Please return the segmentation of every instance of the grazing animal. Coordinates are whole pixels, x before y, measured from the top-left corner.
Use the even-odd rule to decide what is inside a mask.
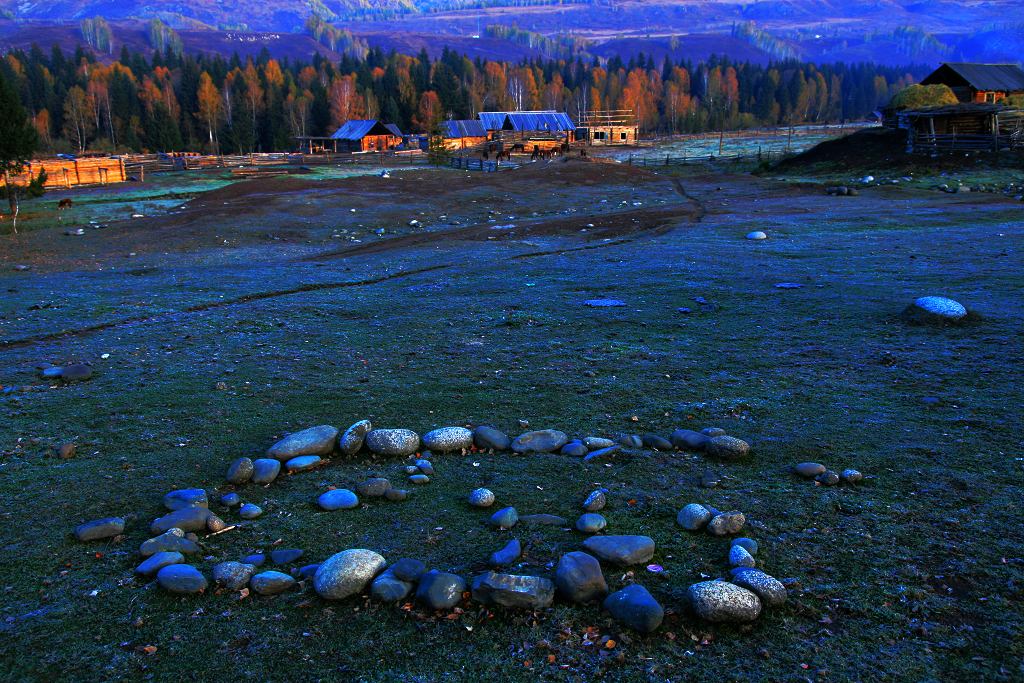
[[[62,211],[68,208],[72,208],[73,202],[71,198],[62,198],[58,203],[58,209]]]
[[[526,149],[524,143],[514,143],[511,151],[515,152],[516,151],[520,152],[525,153]]]

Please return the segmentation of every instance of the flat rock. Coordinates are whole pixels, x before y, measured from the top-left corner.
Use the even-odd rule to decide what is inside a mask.
[[[200,547],[192,540],[185,538],[185,532],[178,528],[173,528],[156,537],[151,538],[143,542],[140,547],[140,554],[144,557],[148,557],[160,552],[178,552],[184,554],[196,554],[200,552]]]
[[[483,450],[506,451],[511,448],[512,440],[503,432],[494,427],[487,425],[483,425],[476,427],[473,431],[473,436],[474,444],[479,448]]]
[[[289,564],[301,558],[305,552],[301,549],[295,548],[278,548],[270,552],[270,561],[277,565]]]
[[[408,477],[411,484],[418,485],[422,485],[429,484],[431,480],[427,475],[423,474],[415,474]]]
[[[385,492],[384,496],[387,501],[398,502],[403,501],[409,498],[410,494],[409,490],[390,488]]]
[[[756,594],[765,606],[773,607],[781,605],[787,601],[788,593],[784,585],[778,580],[759,569],[740,567],[730,570],[731,582]]]
[[[110,517],[94,520],[78,525],[74,530],[74,535],[78,541],[85,542],[109,538],[120,535],[124,531],[126,523],[125,519],[120,517]]]
[[[590,307],[602,308],[609,307],[622,307],[626,305],[624,301],[613,299],[590,299],[583,302],[584,305]]]
[[[416,595],[418,600],[433,609],[450,609],[459,603],[466,588],[465,580],[457,575],[436,570],[431,570],[420,577]]]
[[[406,429],[374,429],[367,433],[365,443],[368,449],[375,454],[387,456],[404,457],[411,455],[418,450],[420,443],[420,437],[416,432]]]
[[[702,505],[692,503],[683,507],[677,515],[676,521],[679,526],[687,530],[694,531],[700,530],[706,527],[713,517],[712,513]]]
[[[136,574],[146,577],[151,577],[164,567],[174,564],[184,563],[185,560],[184,555],[179,552],[167,551],[154,553],[138,565],[135,570]]]
[[[589,452],[583,459],[584,462],[589,462],[613,455],[621,450],[622,446],[617,444],[610,447],[596,450]]]
[[[766,240],[768,236],[765,232],[761,231],[753,231],[746,234],[746,239],[756,241]]]
[[[334,489],[325,492],[318,497],[317,502],[318,506],[323,510],[328,511],[334,511],[344,509],[352,509],[358,507],[359,503],[357,495],[353,492],[347,489]]]
[[[189,507],[197,507],[208,508],[208,500],[206,490],[197,488],[190,488],[172,491],[164,495],[163,499],[163,503],[166,508],[171,511],[175,511]]]
[[[253,474],[251,478],[251,482],[257,484],[270,484],[276,479],[281,469],[281,463],[279,460],[267,458],[261,458],[253,461]]]
[[[745,537],[739,537],[732,539],[731,546],[741,546],[752,556],[756,555],[759,547],[757,542],[753,539]]]
[[[680,450],[695,451],[703,451],[710,440],[710,437],[697,431],[685,429],[680,429],[673,432],[670,439],[673,445]]]
[[[320,597],[330,600],[339,600],[362,592],[373,579],[378,574],[386,567],[386,559],[377,553],[366,549],[350,549],[335,554],[321,564],[314,577],[314,589]]]
[[[261,553],[255,553],[248,555],[242,559],[242,562],[246,564],[250,564],[256,567],[260,567],[265,563],[267,559],[265,554]]]
[[[724,435],[713,437],[709,440],[704,449],[709,456],[731,460],[742,458],[749,453],[750,448],[748,443],[735,437]]]
[[[936,296],[925,296],[916,299],[905,312],[906,315],[919,322],[947,323],[955,323],[962,322],[968,315],[967,309],[957,301],[946,297]]]
[[[281,461],[286,461],[299,456],[314,455],[322,456],[331,454],[337,445],[339,430],[331,425],[321,425],[302,430],[288,435],[273,445],[267,452],[267,456]]]
[[[285,464],[285,469],[289,472],[302,472],[317,468],[323,461],[320,456],[312,455],[300,456],[287,460]]]
[[[65,382],[71,382],[89,380],[93,375],[93,370],[90,366],[83,364],[71,364],[60,369],[59,378]]]
[[[647,536],[637,535],[611,535],[607,536],[592,536],[583,542],[583,548],[601,559],[622,566],[629,566],[646,562],[653,558],[655,547],[655,543],[653,539]]]
[[[255,565],[241,562],[229,561],[217,563],[213,568],[212,573],[214,584],[227,590],[234,591],[240,590],[248,585],[250,580],[257,570]]]
[[[551,514],[542,513],[538,514],[524,515],[519,518],[520,523],[528,525],[541,525],[567,527],[569,523],[566,518]]]
[[[591,451],[612,447],[616,444],[613,440],[601,437],[595,437],[591,436],[583,439],[583,444]]]
[[[251,503],[247,503],[242,505],[238,513],[241,518],[248,520],[255,519],[262,515],[263,511],[258,505]]]
[[[808,478],[813,478],[826,471],[826,466],[822,464],[814,462],[802,462],[794,466],[794,471],[799,475]]]
[[[540,577],[515,575],[488,572],[477,577],[472,584],[472,596],[475,601],[487,605],[500,605],[505,607],[535,610],[549,607],[553,600],[555,589],[554,584],[548,579]]]
[[[583,533],[593,534],[604,530],[607,526],[607,521],[603,516],[597,513],[585,513],[577,519],[575,526],[577,530]]]
[[[472,447],[474,440],[474,435],[471,430],[461,427],[443,427],[427,432],[422,438],[424,446],[428,450],[442,453],[467,450]]]
[[[415,467],[419,469],[419,471],[426,475],[431,476],[435,473],[435,469],[430,461],[426,459],[420,458],[415,461]]]
[[[512,539],[501,549],[491,554],[489,561],[490,566],[496,568],[500,568],[509,566],[515,563],[522,554],[522,547],[521,542],[517,539]]]
[[[698,616],[710,622],[736,622],[741,623],[755,621],[760,614],[762,606],[757,594],[735,584],[723,581],[706,581],[691,585],[687,592],[691,605]]]
[[[356,485],[356,493],[361,497],[368,498],[383,497],[388,490],[391,489],[391,484],[388,479],[380,477],[374,477],[361,482]]]
[[[182,595],[199,593],[205,590],[208,584],[204,575],[196,568],[186,564],[173,564],[161,568],[157,573],[156,578],[160,587],[169,592]]]
[[[559,594],[565,599],[571,602],[582,603],[601,598],[607,594],[608,588],[598,560],[591,555],[578,551],[573,551],[565,554],[560,558],[555,571],[555,583]]]
[[[254,471],[253,461],[247,457],[240,457],[233,461],[229,466],[227,470],[225,479],[229,483],[237,485],[245,484],[252,478]]]
[[[573,440],[566,444],[560,449],[560,454],[573,457],[582,457],[588,454],[589,450],[583,442],[579,440]]]
[[[397,579],[408,582],[417,582],[419,579],[427,570],[425,564],[420,560],[412,558],[402,558],[389,569]]]
[[[742,530],[746,521],[745,516],[742,512],[736,511],[731,511],[715,515],[708,523],[707,529],[710,534],[717,536],[725,536],[735,534]]]
[[[493,492],[485,488],[478,488],[469,493],[468,500],[469,504],[475,507],[485,508],[491,506],[495,501],[495,496]]]
[[[350,426],[339,438],[338,447],[340,452],[346,456],[351,456],[356,454],[362,447],[364,443],[366,435],[372,430],[372,423],[368,420],[362,420]]]
[[[169,513],[153,521],[150,527],[151,533],[155,535],[164,533],[172,528],[179,528],[186,532],[193,532],[205,530],[208,516],[212,513],[206,508],[194,507],[186,507]]]
[[[511,444],[512,450],[517,453],[544,453],[557,451],[570,440],[564,432],[549,429],[528,432],[520,435]]]
[[[656,434],[648,433],[641,437],[643,446],[647,448],[663,452],[667,452],[675,449],[670,441]]]
[[[489,521],[491,525],[500,529],[509,529],[515,526],[519,520],[517,510],[513,507],[506,507],[494,513],[491,517]]]
[[[638,584],[632,584],[606,597],[602,605],[611,615],[615,619],[630,628],[639,632],[646,633],[652,632],[660,626],[664,617],[664,609],[650,593],[647,589]]]
[[[274,595],[282,593],[296,585],[296,580],[291,575],[272,570],[259,573],[251,577],[250,582],[250,586],[255,593],[262,595]]]

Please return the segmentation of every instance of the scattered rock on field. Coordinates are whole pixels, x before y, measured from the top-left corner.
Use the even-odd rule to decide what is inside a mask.
[[[179,552],[171,551],[156,552],[150,556],[138,565],[134,572],[140,576],[151,577],[164,567],[174,564],[184,563],[185,559],[183,555]]]
[[[597,490],[590,493],[583,503],[583,509],[589,512],[597,512],[603,509],[606,505],[607,500],[606,495],[603,491]]]
[[[641,437],[643,446],[647,448],[659,451],[666,452],[673,450],[674,447],[670,441],[656,434],[647,433]]]
[[[492,571],[478,576],[473,582],[471,590],[473,599],[482,604],[534,610],[547,608],[552,603],[555,589],[554,585],[549,579],[533,576],[522,576],[497,573]]]
[[[671,441],[674,446],[680,450],[697,451],[703,451],[710,439],[707,435],[692,430],[684,429],[680,429],[673,432],[671,436]]]
[[[173,564],[161,568],[156,575],[157,581],[161,588],[175,594],[193,594],[202,592],[208,585],[205,576],[196,568],[186,564]]]
[[[320,456],[312,455],[300,456],[287,460],[285,464],[285,468],[288,472],[295,473],[311,470],[316,468],[323,462]]]
[[[579,440],[573,440],[566,444],[561,448],[560,453],[563,455],[574,457],[583,457],[590,451],[583,442]]]
[[[248,585],[250,580],[255,573],[256,569],[255,565],[241,562],[229,561],[217,563],[213,568],[212,573],[214,584],[227,590],[234,591],[240,590]]]
[[[193,531],[200,531],[206,529],[207,518],[211,513],[207,508],[193,507],[186,507],[171,512],[153,521],[150,527],[151,534],[161,534],[172,528],[179,528],[186,532]]]
[[[728,558],[730,566],[735,567],[747,567],[752,568],[757,565],[753,557],[743,546],[737,545],[732,545],[729,550],[729,554]]]
[[[591,437],[583,438],[583,443],[587,446],[588,450],[593,451],[612,447],[616,444],[613,440],[601,437]]]
[[[391,488],[391,484],[388,479],[380,477],[374,477],[361,482],[356,485],[356,493],[361,497],[367,498],[380,497],[384,496],[387,491]]]
[[[242,519],[251,520],[259,517],[263,512],[262,508],[252,503],[245,503],[240,509],[238,513]]]
[[[267,456],[283,462],[299,456],[314,455],[322,456],[331,454],[336,446],[339,434],[338,429],[329,425],[321,425],[292,433],[280,440],[268,449]]]
[[[841,477],[837,473],[831,470],[827,470],[819,475],[815,478],[817,482],[825,486],[833,486],[839,483]]]
[[[603,606],[616,620],[637,631],[644,633],[651,633],[661,625],[664,615],[664,610],[647,589],[638,584],[632,584],[608,596],[604,601]]]
[[[325,492],[318,497],[317,502],[321,509],[327,511],[334,511],[344,509],[352,509],[358,507],[359,501],[355,493],[347,489],[334,489]]]
[[[417,599],[433,609],[450,609],[460,602],[462,594],[466,587],[465,579],[457,575],[436,570],[431,570],[420,577],[419,583],[416,595]]]
[[[489,561],[490,566],[496,568],[506,567],[512,565],[521,556],[522,552],[521,542],[517,539],[512,539],[501,549],[491,554]]]
[[[402,558],[389,569],[399,580],[410,582],[416,582],[426,571],[426,567],[424,563],[418,559],[406,558]]]
[[[712,437],[705,446],[705,452],[712,457],[727,459],[737,459],[746,456],[749,452],[750,447],[748,443],[735,437],[723,435]]]
[[[512,440],[503,432],[494,427],[486,425],[482,425],[475,428],[473,432],[473,437],[475,445],[482,450],[506,451],[511,448]]]
[[[229,466],[225,478],[228,483],[239,485],[247,483],[252,478],[254,471],[253,461],[247,457],[240,457],[232,462]]]
[[[118,517],[110,517],[90,521],[77,526],[73,532],[78,541],[85,542],[109,538],[120,535],[124,530],[126,522],[124,518]]]
[[[268,484],[273,482],[277,477],[281,469],[281,461],[269,458],[261,458],[253,461],[253,474],[251,478],[251,483],[262,484]]]
[[[770,607],[779,606],[787,600],[788,594],[784,585],[773,577],[758,569],[738,567],[731,570],[731,582],[756,594],[764,605]]]
[[[560,431],[548,429],[524,433],[515,439],[510,446],[515,453],[531,453],[535,452],[542,453],[557,451],[569,441],[568,436]]]
[[[510,506],[497,511],[491,517],[489,521],[491,525],[500,529],[509,529],[515,526],[519,520],[517,512],[515,508]]]
[[[468,450],[473,444],[474,435],[471,430],[461,427],[443,427],[426,433],[422,438],[424,447],[430,450],[443,453],[447,452]]]
[[[413,587],[412,583],[398,578],[393,572],[391,567],[379,575],[372,581],[370,589],[371,596],[378,601],[389,603],[397,602],[406,598],[412,591]]]
[[[854,484],[858,483],[863,480],[864,476],[862,473],[854,469],[845,469],[840,475],[843,481],[847,483]]]
[[[370,420],[362,420],[350,426],[339,438],[338,445],[340,453],[346,456],[351,456],[357,453],[362,447],[364,443],[366,434],[373,429]]]
[[[314,589],[320,597],[330,600],[340,600],[363,591],[373,578],[385,568],[386,562],[382,556],[370,550],[362,549],[350,549],[333,555],[321,564],[314,577]]]
[[[692,606],[697,615],[709,622],[752,622],[760,615],[761,603],[757,595],[743,587],[724,581],[706,581],[691,585],[687,592]]]
[[[937,296],[925,296],[917,299],[903,311],[903,315],[909,321],[919,323],[946,324],[954,324],[963,322],[968,317],[968,311],[963,305],[953,299]]]
[[[713,516],[711,512],[702,505],[692,503],[683,507],[677,515],[676,521],[678,525],[685,529],[692,531],[696,531],[705,528]]]
[[[250,586],[255,593],[266,596],[279,594],[296,585],[296,580],[290,575],[282,572],[270,570],[255,574],[250,580]]]
[[[634,535],[611,535],[607,536],[593,536],[586,539],[583,543],[584,548],[599,558],[621,566],[627,566],[647,562],[653,557],[655,548],[654,540],[648,536]]]
[[[591,534],[597,533],[605,529],[607,525],[607,521],[603,516],[597,513],[585,513],[579,517],[576,523],[576,528],[581,532]]]
[[[794,471],[799,475],[808,478],[813,478],[825,472],[827,468],[822,464],[814,462],[803,462],[798,464],[794,467]]]
[[[564,554],[557,564],[555,575],[555,581],[559,594],[565,599],[571,602],[586,602],[602,597],[608,593],[608,587],[597,558],[578,550]]]
[[[194,488],[171,491],[163,496],[163,503],[166,508],[171,511],[175,511],[189,507],[197,507],[208,508],[208,500],[206,491],[202,489]]]
[[[376,454],[385,456],[404,457],[411,455],[416,452],[420,444],[420,436],[415,432],[408,429],[375,429],[368,432],[365,439],[365,443],[368,449]]]
[[[709,533],[716,536],[722,536],[731,535],[737,533],[742,529],[746,521],[745,516],[742,512],[734,511],[719,514],[712,518],[708,524],[707,528]]]
[[[160,552],[178,552],[184,554],[196,554],[200,552],[199,546],[193,541],[185,537],[185,532],[178,528],[173,528],[160,535],[143,542],[140,547],[140,554],[144,557],[148,557]]]

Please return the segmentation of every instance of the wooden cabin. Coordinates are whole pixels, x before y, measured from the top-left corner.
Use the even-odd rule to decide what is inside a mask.
[[[577,130],[577,139],[585,140],[589,145],[605,146],[616,145],[636,145],[639,140],[639,125],[635,113],[631,110],[610,110],[608,111],[588,111],[584,116],[580,126]]]
[[[576,139],[576,126],[566,113],[549,110],[542,111],[496,112],[481,112],[478,116],[490,139],[494,140],[531,142],[538,146],[542,143],[573,143]]]
[[[11,177],[12,185],[25,185],[38,176],[41,169],[46,171],[45,189],[69,188],[82,185],[102,185],[125,182],[127,178],[123,159],[117,157],[98,158],[66,159],[53,159],[33,160],[27,165],[22,173]],[[0,187],[4,187],[4,179],[0,175]]]
[[[336,152],[377,152],[395,149],[403,145],[403,134],[395,124],[387,124],[375,119],[370,120],[349,120],[330,136],[325,137],[302,136],[297,138],[299,150],[311,154]]]
[[[440,129],[445,148],[449,150],[456,151],[482,145],[488,141],[488,133],[483,124],[480,120],[449,120],[440,122]]]
[[[960,151],[993,152],[1008,150],[1024,150],[1024,110],[1006,107],[996,104],[985,104],[966,103],[962,104],[901,111],[896,114],[898,128],[907,131],[907,151],[911,153],[936,153]]]
[[[921,81],[921,85],[943,84],[949,87],[961,103],[980,103],[995,104],[1012,95],[1024,95],[1024,71],[1016,64],[944,63]]]

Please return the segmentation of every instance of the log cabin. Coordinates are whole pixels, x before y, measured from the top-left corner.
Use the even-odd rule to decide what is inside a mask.
[[[1024,95],[1024,71],[1016,64],[944,63],[921,81],[921,85],[943,84],[950,88],[961,103],[982,103],[995,104],[1013,95]]]

